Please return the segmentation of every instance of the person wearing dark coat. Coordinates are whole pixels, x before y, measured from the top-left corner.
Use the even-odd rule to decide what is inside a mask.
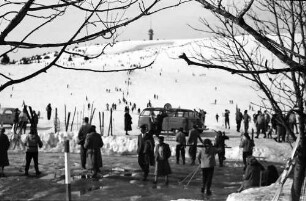
[[[87,149],[86,156],[86,163],[87,169],[92,170],[94,172],[92,176],[93,178],[97,177],[97,173],[99,172],[99,168],[102,167],[102,159],[101,150],[100,150],[103,146],[104,144],[102,140],[101,135],[96,132],[96,128],[93,124],[90,128],[89,132],[86,136],[85,142],[84,145],[85,149]]]
[[[247,159],[247,167],[243,178],[243,182],[241,186],[237,191],[238,192],[240,192],[246,189],[253,187],[259,187],[260,185],[260,179],[261,171],[264,171],[264,167],[260,164],[254,156],[249,156]]]
[[[14,130],[14,134],[18,133],[17,132],[18,125],[19,121],[19,113],[20,113],[18,108],[17,107],[14,111],[14,115],[13,124],[14,129],[12,130]]]
[[[132,126],[132,118],[130,114],[129,113],[129,109],[127,108],[125,108],[124,121],[124,130],[126,131],[126,135],[130,135],[128,134],[129,133],[127,132],[132,130],[131,124]]]
[[[0,177],[4,177],[4,168],[5,166],[9,166],[9,162],[7,150],[9,149],[10,145],[9,139],[5,133],[5,129],[3,128],[1,128],[0,135],[0,164],[1,170]]]
[[[223,167],[223,162],[226,158],[225,157],[225,140],[227,140],[230,138],[224,134],[226,133],[222,133],[221,131],[218,131],[216,136],[215,139],[215,144],[214,144],[218,151],[219,166],[222,167]]]
[[[36,176],[38,176],[42,173],[39,171],[38,164],[38,147],[41,148],[42,148],[43,144],[40,138],[37,134],[37,131],[33,128],[31,128],[30,133],[26,136],[25,140],[26,152],[26,159],[25,174],[26,176],[30,175],[28,173],[29,167],[32,159],[33,157],[35,172],[36,170]]]
[[[51,117],[52,109],[51,104],[49,103],[46,108],[47,114],[47,118],[49,121]]]
[[[188,150],[191,160],[191,165],[195,165],[196,156],[197,150],[197,146],[198,138],[203,144],[203,141],[200,136],[200,134],[198,130],[198,126],[194,124],[192,129],[189,132],[188,138],[187,140],[187,144],[190,145],[189,150],[189,152]]]
[[[171,174],[171,170],[168,159],[171,157],[171,152],[170,148],[168,144],[164,143],[164,138],[163,136],[159,136],[159,143],[155,148],[154,154],[155,160],[155,171],[154,173],[155,177],[154,184],[156,184],[158,179],[158,176],[165,176],[165,183],[167,186],[169,181],[168,179],[168,175]]]
[[[80,146],[80,151],[81,165],[83,169],[86,169],[86,148],[84,146],[85,141],[86,137],[87,134],[89,133],[91,126],[88,122],[89,122],[89,118],[87,117],[85,117],[83,121],[84,121],[83,124],[80,129],[78,135],[78,143]]]
[[[239,108],[236,112],[236,118],[237,130],[236,128],[237,132],[240,132],[241,123],[243,118],[243,114],[241,112]]]
[[[137,149],[138,159],[138,163],[142,170],[144,174],[143,177],[143,181],[146,181],[149,173],[149,165],[154,166],[154,156],[154,148],[155,144],[153,136],[149,133],[145,132],[147,131],[147,129],[146,125],[142,125],[140,126],[141,132],[141,133],[142,134],[138,135],[138,145]]]

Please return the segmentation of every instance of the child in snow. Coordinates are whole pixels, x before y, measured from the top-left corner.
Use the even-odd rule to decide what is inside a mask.
[[[167,185],[169,181],[168,180],[168,175],[171,174],[171,169],[168,160],[169,159],[171,155],[171,151],[169,145],[165,143],[164,142],[164,138],[163,136],[159,136],[159,143],[155,148],[154,154],[156,163],[155,168],[155,179],[153,183],[156,184],[158,179],[158,176],[165,176],[165,184]]]

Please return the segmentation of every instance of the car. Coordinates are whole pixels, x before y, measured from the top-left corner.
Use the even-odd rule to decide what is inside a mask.
[[[138,121],[138,127],[144,124],[146,125],[148,130],[154,130],[156,133],[173,131],[177,130],[182,127],[184,132],[188,133],[191,128],[196,124],[200,131],[203,131],[204,127],[205,127],[201,119],[199,118],[198,113],[190,109],[174,108],[170,107],[164,106],[166,107],[152,107],[146,108],[140,113]]]
[[[13,125],[14,123],[15,109],[17,108],[12,108],[2,107],[4,108],[0,108],[0,124],[2,125],[4,124],[8,124]]]

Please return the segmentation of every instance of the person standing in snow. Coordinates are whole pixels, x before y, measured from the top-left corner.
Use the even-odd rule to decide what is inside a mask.
[[[19,115],[19,125],[21,133],[22,133],[22,130],[24,130],[24,135],[26,132],[27,125],[28,121],[28,118],[26,112],[26,106],[24,106],[23,110]]]
[[[246,158],[250,156],[252,156],[253,152],[253,148],[255,145],[253,141],[254,140],[251,140],[249,135],[248,133],[244,133],[241,140],[239,147],[243,149],[243,153],[242,158],[243,156],[244,170],[243,168],[244,172],[247,166]]]
[[[236,114],[236,118],[237,130],[236,128],[237,132],[240,132],[241,122],[243,118],[243,116],[240,110],[241,109],[237,109]]]
[[[0,135],[0,164],[1,170],[0,177],[4,177],[4,167],[9,165],[8,153],[7,152],[10,146],[10,143],[8,138],[6,134],[5,133],[5,129],[3,128],[1,128]]]
[[[185,162],[185,153],[186,139],[185,134],[183,132],[183,128],[181,128],[183,127],[179,128],[179,130],[176,135],[176,143],[177,141],[176,150],[176,163],[179,164],[179,160],[180,156],[181,155],[183,163],[184,166]]]
[[[86,156],[86,163],[87,169],[92,170],[94,172],[92,176],[93,178],[97,177],[97,173],[100,171],[99,168],[102,167],[102,159],[101,150],[100,150],[103,146],[104,145],[102,140],[101,135],[96,132],[96,128],[93,124],[90,128],[89,132],[86,136],[84,147],[87,151]]]
[[[155,174],[154,184],[156,184],[158,179],[158,176],[165,176],[165,183],[167,186],[169,181],[168,179],[168,175],[171,174],[171,169],[168,160],[171,156],[171,151],[169,145],[166,143],[164,143],[164,138],[163,136],[159,136],[159,143],[155,148],[154,154],[155,158],[155,169],[154,176]]]
[[[83,124],[80,129],[78,133],[78,144],[80,145],[80,149],[81,167],[84,169],[86,169],[86,151],[87,151],[85,147],[84,146],[85,141],[86,137],[87,134],[89,133],[91,126],[89,123],[89,118],[87,117],[86,116],[83,120]]]
[[[230,129],[230,124],[229,117],[230,111],[226,109],[225,112],[224,116],[225,118],[225,128],[229,127],[227,128]]]
[[[216,117],[216,120],[218,124],[219,115],[217,113],[215,117]]]
[[[218,131],[216,136],[215,138],[215,142],[214,146],[217,148],[218,152],[219,166],[222,167],[223,167],[223,162],[226,158],[225,157],[225,140],[227,140],[230,138],[224,134],[226,133],[224,132]]]
[[[271,119],[270,115],[268,114],[267,110],[265,110],[263,116],[264,114],[264,128],[265,132],[267,132],[269,123],[270,123]]]
[[[46,108],[47,114],[47,118],[49,121],[51,117],[52,109],[51,104],[49,103]]]
[[[264,134],[264,138],[266,138],[265,124],[265,120],[264,116],[261,111],[258,111],[256,118],[256,131],[257,129],[256,134],[258,134],[254,137],[257,138],[258,138],[260,133],[262,132]]]
[[[244,128],[244,132],[247,133],[249,128],[249,122],[251,121],[251,117],[249,116],[247,112],[249,111],[245,110],[243,116]]]
[[[19,109],[17,108],[15,109],[13,115],[14,113],[13,125],[13,129],[15,135],[17,132],[18,125],[19,121]]]
[[[192,129],[189,131],[189,135],[187,140],[187,144],[191,146],[189,148],[189,153],[191,160],[191,165],[195,165],[195,162],[197,150],[197,146],[198,138],[203,144],[203,141],[200,136],[200,134],[198,130],[198,126],[195,124],[194,124]]]
[[[146,181],[149,173],[149,167],[150,165],[154,165],[154,160],[151,159],[154,158],[154,148],[155,144],[153,136],[151,134],[146,132],[147,131],[147,127],[146,125],[142,125],[140,126],[141,132],[142,133],[138,135],[138,145],[137,149],[138,159],[138,163],[142,170],[144,174],[143,177],[143,181]]]
[[[129,135],[128,132],[129,131],[133,130],[132,129],[132,125],[131,127],[132,123],[132,118],[130,114],[129,113],[129,108],[127,107],[125,108],[124,121],[124,129],[126,133],[124,134]]]
[[[38,147],[41,148],[42,148],[43,144],[40,138],[37,133],[37,129],[36,131],[35,128],[31,128],[30,132],[26,137],[24,141],[25,141],[26,151],[26,159],[25,174],[26,176],[30,175],[28,173],[29,167],[32,159],[33,157],[35,172],[36,170],[36,176],[38,176],[42,173],[39,171],[38,164]]]
[[[201,192],[204,193],[206,189],[206,195],[209,196],[212,194],[211,189],[212,180],[214,172],[214,168],[216,164],[215,157],[217,150],[216,148],[212,146],[212,143],[210,139],[205,139],[203,143],[204,145],[200,150],[197,157],[200,163],[200,165],[202,172],[202,185]]]

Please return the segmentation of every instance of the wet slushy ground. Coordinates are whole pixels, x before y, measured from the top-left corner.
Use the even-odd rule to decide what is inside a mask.
[[[72,180],[71,184],[72,190],[72,200],[107,200],[111,201],[120,200],[134,200],[145,201],[189,199],[199,200],[203,200],[203,196],[200,192],[201,184],[201,173],[199,170],[187,186],[190,177],[183,182],[180,182],[199,167],[198,165],[190,166],[188,158],[186,166],[181,164],[177,165],[173,156],[169,159],[172,170],[170,177],[170,181],[168,185],[164,184],[163,178],[160,178],[157,185],[152,184],[154,167],[150,167],[150,173],[148,181],[142,181],[142,173],[138,165],[136,155],[103,156],[103,167],[98,179],[94,179],[90,178],[91,172],[81,169],[79,163],[79,154],[73,153],[70,154],[72,174]],[[30,177],[23,176],[24,172],[24,158],[25,156],[23,152],[9,152],[10,163],[11,165],[5,168],[6,177],[0,179],[0,200],[65,200],[66,192],[66,187],[64,183],[64,154],[58,153],[39,153],[39,167],[42,172],[41,176],[37,179],[32,163],[29,171]],[[236,191],[240,186],[242,175],[242,162],[238,161],[230,161],[226,160],[224,168],[216,166],[213,179],[212,190],[213,194],[209,200],[226,200],[228,194]]]

